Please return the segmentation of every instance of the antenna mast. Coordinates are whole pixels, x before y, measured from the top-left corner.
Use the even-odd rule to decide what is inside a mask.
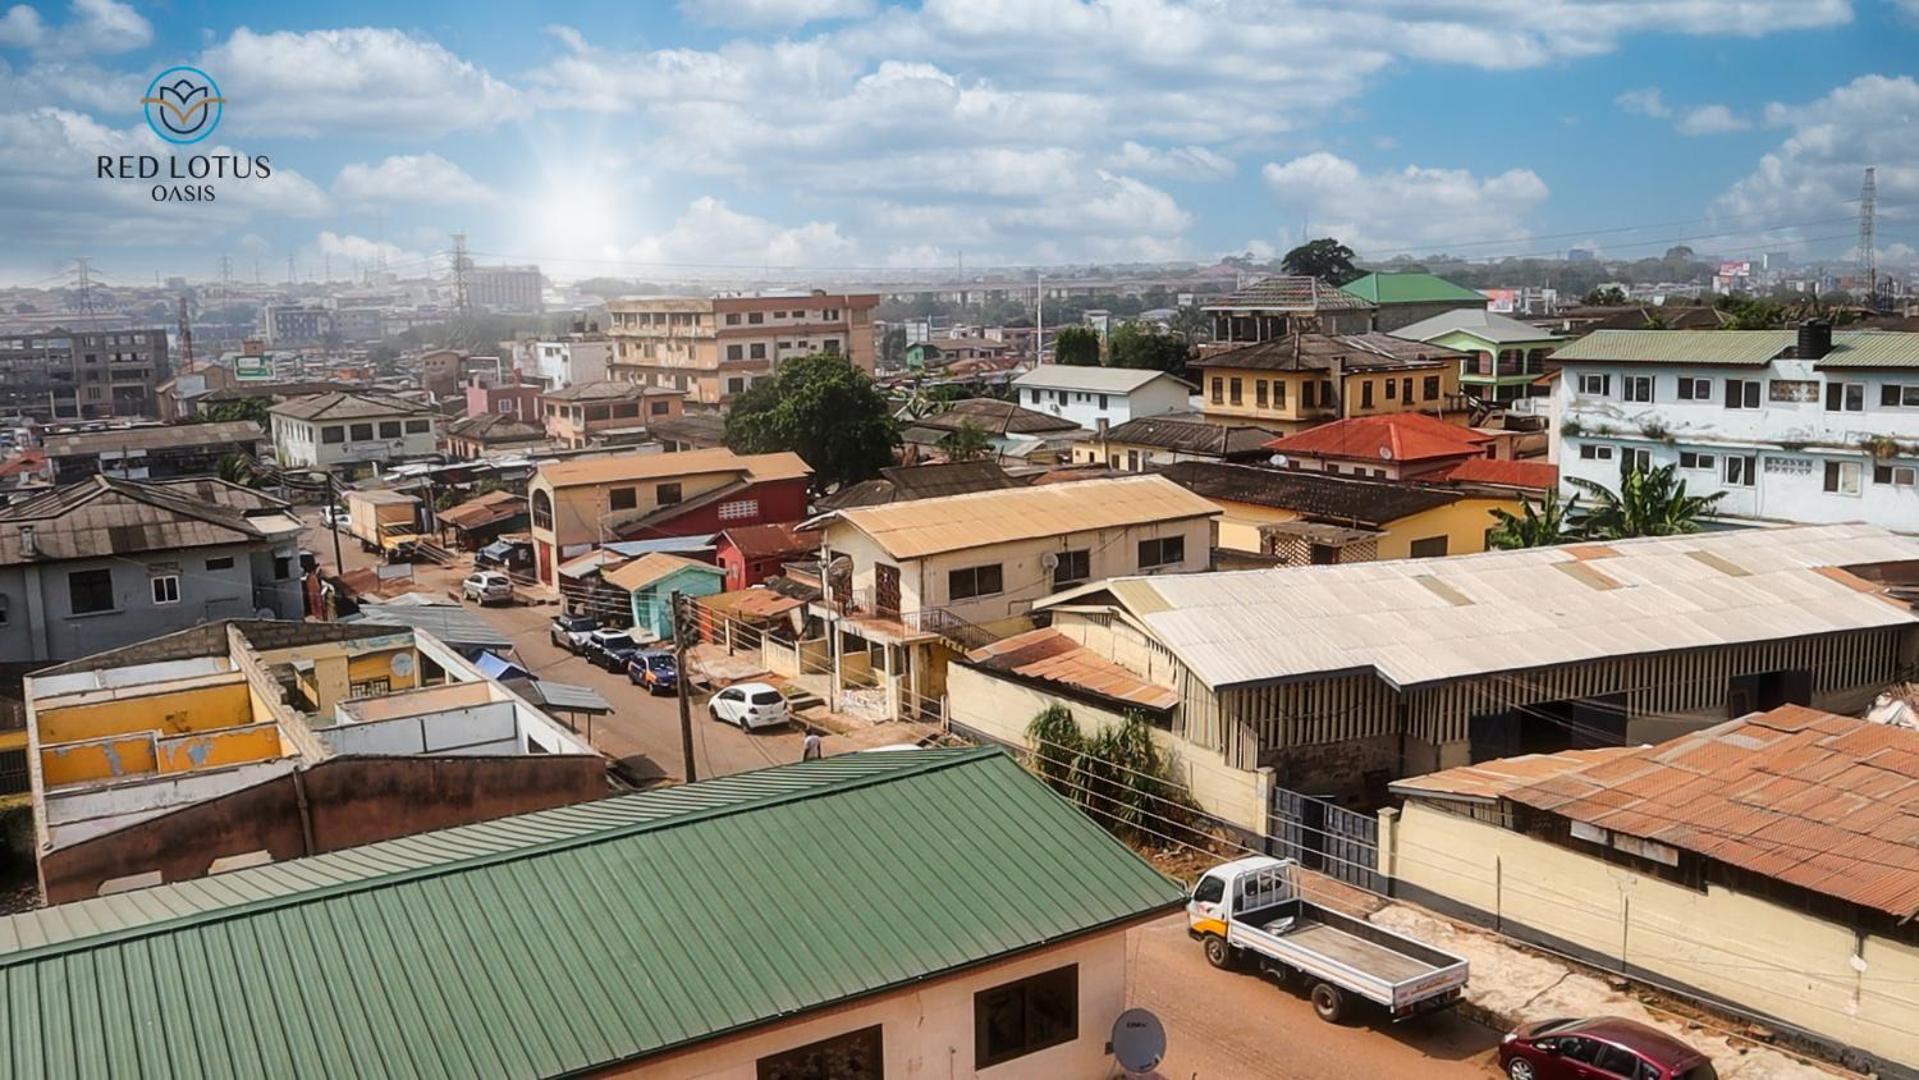
[[[1867,304],[1877,309],[1876,255],[1874,238],[1876,203],[1876,167],[1867,167],[1864,172],[1861,193],[1858,258],[1866,278],[1868,295]]]

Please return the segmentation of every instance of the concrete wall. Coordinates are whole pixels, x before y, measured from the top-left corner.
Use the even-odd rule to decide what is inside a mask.
[[[1022,407],[1072,420],[1086,430],[1096,430],[1102,418],[1111,426],[1117,426],[1131,419],[1186,412],[1189,407],[1190,389],[1172,378],[1154,379],[1131,393],[1105,393],[1021,384],[1016,389],[1018,402]]]
[[[0,626],[0,661],[65,660],[140,641],[217,619],[251,617],[256,608],[251,552],[270,550],[265,544],[237,544],[0,568],[0,602],[5,604],[5,621]],[[111,611],[76,614],[71,604],[70,573],[106,569],[112,576],[115,604]],[[155,604],[148,567],[178,576],[178,602]],[[210,570],[208,562],[231,558],[231,567]]]
[[[1919,1068],[1919,946],[1874,936],[1716,885],[1696,891],[1413,799],[1399,812],[1381,812],[1380,869],[1404,896],[1586,957],[1602,966],[1677,984],[1816,1035],[1830,1042]]]
[[[520,749],[514,703],[501,701],[416,715],[315,729],[320,739],[337,754],[444,754],[511,755]]]
[[[637,1062],[623,1070],[606,1070],[598,1075],[644,1076],[649,1080],[755,1080],[760,1058],[880,1024],[886,1077],[1003,1076],[1097,1077],[1109,1075],[1115,1067],[1105,1045],[1113,1024],[1125,1007],[1128,985],[1126,930],[1115,930],[1065,943],[888,994],[707,1044],[679,1054]],[[982,1073],[975,1069],[974,997],[977,993],[1071,964],[1078,965],[1079,1010],[1076,1040],[1000,1064]]]
[[[158,870],[167,883],[201,877],[215,859],[266,850],[276,862],[416,833],[599,798],[607,794],[604,760],[595,754],[497,758],[443,757],[332,759],[297,774],[289,773],[223,796],[179,807],[171,812],[40,856],[43,890],[49,904],[94,896],[103,881]],[[298,785],[304,785],[307,813],[303,821]]]

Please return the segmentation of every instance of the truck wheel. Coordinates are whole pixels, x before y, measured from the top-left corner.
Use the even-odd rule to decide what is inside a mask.
[[[1336,1024],[1343,1019],[1346,1009],[1346,1005],[1343,993],[1338,989],[1326,983],[1317,983],[1311,991],[1311,1001],[1316,1015],[1323,1021]]]
[[[1236,958],[1230,945],[1224,938],[1214,934],[1209,934],[1204,938],[1203,947],[1205,956],[1210,965],[1221,970],[1230,970],[1236,967]]]

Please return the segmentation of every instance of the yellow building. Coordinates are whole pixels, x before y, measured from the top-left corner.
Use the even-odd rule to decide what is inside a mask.
[[[719,405],[771,374],[783,360],[815,353],[846,356],[860,371],[873,372],[876,353],[871,315],[880,298],[875,294],[836,294],[818,290],[803,295],[631,298],[610,301],[608,336],[615,346],[607,370],[610,378],[685,391],[690,402]]]
[[[1464,355],[1453,350],[1376,333],[1335,334],[1301,332],[1208,354],[1193,362],[1202,383],[1202,408],[1207,418],[1219,421],[1251,421],[1289,434],[1325,422],[1344,418],[1409,412],[1424,413],[1461,424],[1467,420],[1466,403],[1459,391],[1459,365]]]

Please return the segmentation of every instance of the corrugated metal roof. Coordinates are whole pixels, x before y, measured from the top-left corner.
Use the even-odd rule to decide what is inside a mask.
[[[1180,702],[1178,692],[1141,679],[1129,670],[1074,641],[1058,630],[1046,627],[1019,634],[969,652],[965,659],[987,669],[1059,684],[1108,698],[1125,705],[1135,705],[1167,712]]]
[[[1184,893],[997,750],[850,755],[455,829],[0,919],[0,959],[11,989],[0,1006],[12,1052],[0,1062],[0,1077],[269,1075],[548,1076],[636,1059],[1166,910]]]
[[[1150,369],[1118,368],[1057,364],[1040,364],[1012,381],[1016,387],[1054,388],[1097,393],[1128,394],[1156,380],[1163,378],[1190,389],[1192,385],[1165,372]]]
[[[40,493],[0,510],[0,521],[14,527],[0,530],[0,565],[244,543],[266,539],[266,532],[237,506],[218,499],[198,498],[193,490],[174,484],[94,476],[82,481]]]
[[[1214,504],[1159,476],[1145,476],[972,493],[836,511],[817,521],[838,518],[868,534],[894,558],[914,558],[994,544],[1158,522],[1167,522],[1221,513]]]
[[[1652,363],[1762,366],[1795,345],[1796,335],[1789,331],[1755,330],[1674,331],[1670,330],[1597,330],[1554,351],[1553,361],[1648,362]]]
[[[414,417],[439,415],[428,407],[398,398],[375,393],[335,391],[290,399],[272,406],[269,413],[305,420],[349,420],[397,416]]]
[[[1477,308],[1446,311],[1392,331],[1392,335],[1412,340],[1428,341],[1454,333],[1463,333],[1492,344],[1513,344],[1558,341],[1559,335],[1499,313]]]
[[[602,578],[609,585],[631,592],[653,585],[681,571],[689,569],[723,575],[725,571],[714,565],[663,552],[651,552],[610,571],[603,571]]]
[[[1484,294],[1428,272],[1402,271],[1383,273],[1370,273],[1339,287],[1342,291],[1374,304],[1455,302],[1478,303],[1482,308],[1489,300]]]
[[[1038,602],[1036,608],[1085,603],[1089,595],[1110,592],[1210,687],[1368,669],[1397,686],[1611,657],[1919,622],[1913,611],[1878,594],[1875,587],[1834,567],[1919,559],[1919,539],[1864,524],[1744,530],[1613,542],[1604,551],[1544,548],[1414,560],[1129,578],[1079,587]],[[1562,570],[1574,562],[1603,576],[1609,586]],[[1733,574],[1693,555],[1705,552],[1745,572]]]
[[[259,426],[251,421],[220,421],[194,424],[159,425],[50,435],[43,442],[44,452],[55,458],[74,455],[133,450],[149,450],[207,446],[262,441],[266,437]]]
[[[453,605],[438,606],[377,604],[363,603],[356,622],[399,627],[425,631],[456,648],[509,649],[514,645],[511,635],[494,627],[491,623],[468,609]]]
[[[556,488],[717,473],[736,473],[760,481],[807,477],[812,472],[798,455],[788,452],[744,456],[722,447],[671,453],[630,452],[613,456],[544,463],[539,468],[536,475]]]
[[[1294,275],[1270,277],[1253,283],[1225,298],[1202,306],[1204,311],[1234,310],[1302,312],[1372,309],[1375,305],[1311,276]]]
[[[616,711],[611,703],[595,689],[585,686],[530,679],[512,681],[509,687],[534,705],[566,712],[578,712],[605,715]]]
[[[1633,752],[1633,747],[1607,747],[1546,754],[1530,754],[1491,760],[1391,782],[1389,790],[1398,795],[1450,797],[1478,801],[1492,801],[1515,789]]]
[[[1512,801],[1610,830],[1694,852],[1824,894],[1903,917],[1919,914],[1919,843],[1915,843],[1915,823],[1919,821],[1919,732],[1792,705],[1694,732],[1654,746],[1620,750],[1598,764],[1587,763],[1502,792]]]
[[[1919,367],[1919,333],[1880,331],[1852,331],[1834,333],[1834,349],[1816,362],[1820,368],[1880,367]]]

